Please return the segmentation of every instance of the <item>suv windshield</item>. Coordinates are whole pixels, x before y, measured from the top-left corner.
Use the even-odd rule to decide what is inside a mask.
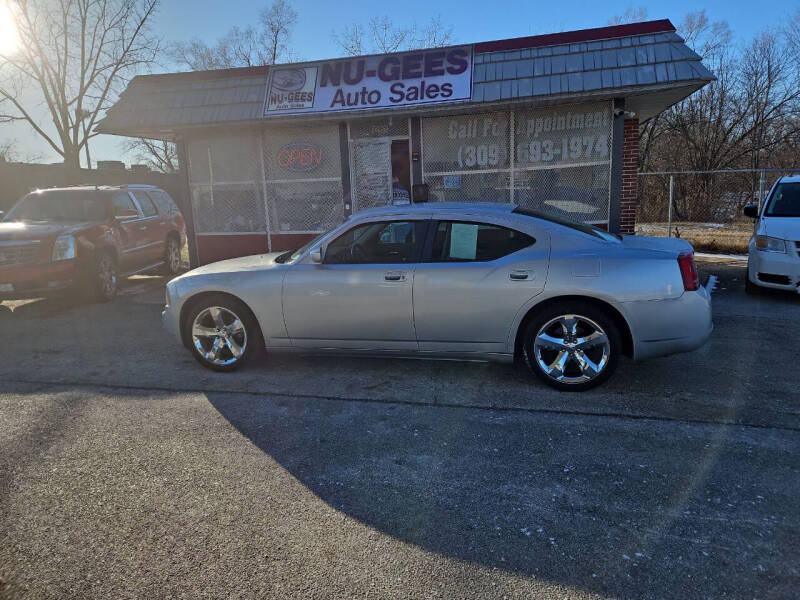
[[[105,205],[100,194],[92,190],[54,190],[48,191],[33,192],[22,198],[5,217],[4,221],[55,221],[64,222],[101,221],[107,218]]]
[[[800,183],[781,183],[777,185],[775,190],[771,197],[764,216],[781,217],[800,217]]]

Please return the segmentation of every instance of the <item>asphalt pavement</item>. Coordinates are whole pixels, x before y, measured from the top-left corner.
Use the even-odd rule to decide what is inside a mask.
[[[51,300],[0,304],[0,598],[504,598],[795,598],[800,587],[800,370],[797,366],[800,296],[784,294],[744,295],[741,261],[702,259],[700,272],[720,277],[714,296],[715,332],[707,345],[692,353],[637,363],[624,360],[608,385],[584,394],[557,393],[512,365],[374,358],[264,357],[234,375],[207,372],[159,330],[163,278],[135,277],[115,302],[101,306]]]

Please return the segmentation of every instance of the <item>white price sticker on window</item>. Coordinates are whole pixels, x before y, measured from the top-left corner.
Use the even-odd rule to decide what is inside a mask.
[[[452,223],[451,230],[450,251],[449,255],[451,259],[459,259],[474,260],[476,256],[478,230],[478,226],[473,224]]]

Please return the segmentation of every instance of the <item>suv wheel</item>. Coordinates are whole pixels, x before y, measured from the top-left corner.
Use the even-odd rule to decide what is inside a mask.
[[[192,307],[185,322],[185,339],[189,340],[192,354],[204,367],[217,371],[232,371],[241,367],[256,352],[261,340],[260,330],[252,313],[243,303],[231,297],[222,295],[213,295]]]
[[[524,341],[524,355],[526,364],[541,379],[550,386],[563,391],[583,391],[601,384],[611,376],[616,368],[621,348],[621,339],[619,331],[610,318],[602,311],[589,304],[581,302],[565,302],[560,305],[554,305],[536,315],[527,326]]]
[[[96,299],[102,301],[111,301],[116,295],[117,291],[118,279],[117,266],[114,258],[109,252],[102,252],[95,260],[93,274],[92,288]]]
[[[178,241],[173,237],[169,237],[167,241],[165,255],[165,264],[164,269],[167,275],[176,275],[180,272],[182,265],[181,249]]]

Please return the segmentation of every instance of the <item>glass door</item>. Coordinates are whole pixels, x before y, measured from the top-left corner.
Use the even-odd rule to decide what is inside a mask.
[[[392,181],[391,140],[387,137],[357,139],[351,141],[351,160],[353,179],[353,212],[375,207],[385,206],[391,202],[392,196]]]

